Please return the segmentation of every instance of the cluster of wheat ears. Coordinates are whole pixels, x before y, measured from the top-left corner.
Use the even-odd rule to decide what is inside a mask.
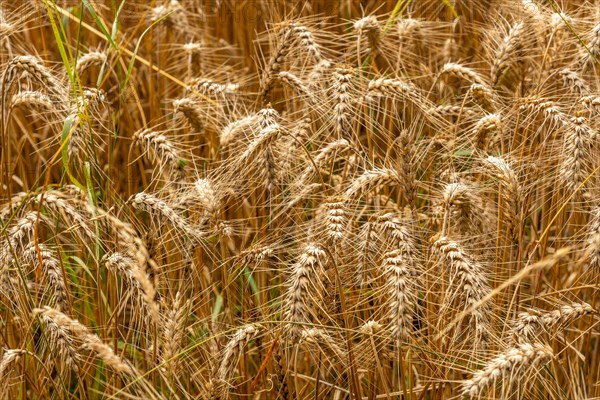
[[[0,399],[583,399],[600,398],[600,79],[600,3],[596,0],[557,3],[553,0],[374,1],[206,1],[104,2],[43,0],[0,5]]]

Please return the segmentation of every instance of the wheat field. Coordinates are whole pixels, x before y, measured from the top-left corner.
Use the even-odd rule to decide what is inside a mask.
[[[335,0],[152,0],[22,0],[0,4],[0,399],[330,399],[335,400],[412,399],[600,399],[600,0],[415,0],[371,1]]]

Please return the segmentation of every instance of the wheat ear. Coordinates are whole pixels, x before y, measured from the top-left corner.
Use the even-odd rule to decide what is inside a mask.
[[[175,297],[172,304],[168,309],[165,315],[164,321],[162,325],[162,334],[163,340],[162,355],[163,361],[169,367],[169,371],[176,377],[180,372],[181,364],[181,352],[183,348],[183,343],[185,335],[185,324],[190,301],[184,301],[180,292],[178,292]]]
[[[511,28],[509,32],[504,38],[499,48],[497,49],[491,71],[491,81],[492,85],[496,85],[501,77],[505,72],[507,68],[511,67],[515,61],[521,59],[524,45],[525,23],[522,21],[514,24]]]
[[[411,265],[402,258],[403,251],[399,250],[395,250],[385,254],[382,269],[387,279],[386,292],[386,297],[390,330],[391,335],[395,343],[399,343],[407,339],[412,329],[412,323],[416,306],[416,291],[414,285],[414,280],[415,276],[411,270]]]
[[[491,328],[491,306],[489,302],[483,302],[484,298],[491,292],[483,266],[467,255],[459,244],[444,237],[442,237],[433,243],[433,251],[439,256],[442,263],[448,267],[450,276],[449,285],[445,295],[443,309],[454,306],[459,314],[465,309],[472,309],[467,315],[471,320],[471,328],[474,332],[473,341],[480,348],[485,347],[489,340]]]
[[[309,244],[305,248],[298,260],[293,266],[288,281],[286,293],[285,308],[283,312],[283,319],[287,323],[290,334],[294,337],[302,331],[302,324],[310,323],[316,313],[314,304],[318,304],[323,294],[321,281],[325,273],[324,264],[326,261],[326,252],[314,244]]]
[[[523,312],[519,314],[516,320],[513,324],[513,329],[519,341],[529,341],[534,339],[536,335],[543,331],[548,331],[557,326],[565,326],[573,322],[584,315],[596,313],[592,306],[586,303],[574,303],[569,305],[563,305],[558,309],[543,313],[539,311]]]
[[[124,281],[128,283],[129,286],[134,288],[137,292],[138,297],[141,298],[146,305],[149,315],[153,322],[160,323],[160,310],[158,305],[155,301],[156,294],[156,290],[147,275],[134,260],[119,253],[106,254],[103,258],[103,261],[109,270],[123,277]]]
[[[238,363],[244,348],[250,341],[260,334],[263,329],[262,326],[256,324],[254,325],[247,325],[238,329],[226,345],[224,353],[214,378],[210,383],[210,399],[215,399],[226,398],[229,391],[229,380],[235,369]]]
[[[179,215],[164,201],[149,193],[141,192],[132,196],[128,201],[133,207],[147,212],[151,214],[157,214],[163,217],[172,224],[175,228],[184,233],[194,240],[198,242],[207,235],[206,233],[195,228],[188,223],[184,218]]]
[[[500,379],[507,379],[507,381],[503,381],[503,385],[507,385],[535,368],[546,364],[553,356],[552,350],[549,346],[539,343],[521,343],[516,346],[499,355],[486,363],[483,369],[474,373],[471,378],[463,382],[462,387],[463,394],[470,398],[479,398],[486,389]]]
[[[37,308],[33,310],[34,314],[40,316],[48,318],[60,327],[67,330],[76,337],[83,342],[83,347],[92,351],[109,366],[117,372],[126,374],[134,377],[138,377],[139,373],[128,360],[122,359],[116,355],[111,347],[104,343],[97,335],[90,332],[86,326],[57,310],[46,306],[43,308]]]

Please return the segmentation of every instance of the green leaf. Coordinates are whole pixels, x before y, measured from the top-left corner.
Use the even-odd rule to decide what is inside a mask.
[[[86,187],[79,182],[71,173],[69,165],[68,148],[68,141],[70,137],[72,128],[76,118],[76,114],[70,114],[65,120],[63,127],[61,138],[61,158],[63,167],[72,182],[83,191],[86,192]]]
[[[89,161],[85,161],[87,162],[84,162],[84,173],[86,181],[86,191],[88,198],[88,202],[93,206],[95,205],[96,199],[95,193],[93,189],[93,186],[91,174],[91,165]]]
[[[213,322],[217,321],[219,315],[222,309],[224,300],[222,296],[221,295],[217,295],[213,309],[212,316],[212,320]]]
[[[89,11],[96,24],[114,49],[118,51],[118,48],[113,39],[104,25],[89,2],[89,0],[82,0],[82,2],[87,10]]]
[[[458,18],[458,15],[455,9],[452,4],[451,4],[449,0],[442,0],[443,3],[450,9],[452,13],[455,18]]]
[[[400,17],[408,5],[413,1],[409,0],[405,3],[404,4],[404,0],[398,0],[390,16],[386,22],[386,23],[383,30],[383,34],[384,36],[395,21],[399,15]]]
[[[80,258],[76,256],[71,256],[70,258],[76,262],[86,273],[92,280],[97,286],[98,283],[94,277],[94,275],[83,260]]]
[[[251,289],[253,294],[258,297],[258,288],[256,283],[250,270],[247,267],[244,269],[244,273],[247,281]]]
[[[119,6],[116,12],[111,31],[111,38],[115,41],[118,33],[118,20],[121,12],[125,3],[125,0],[123,0]]]

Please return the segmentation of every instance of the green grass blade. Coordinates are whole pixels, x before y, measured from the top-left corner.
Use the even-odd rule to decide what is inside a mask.
[[[71,59],[70,55],[67,55],[67,49],[65,46],[63,38],[66,36],[63,29],[61,24],[61,30],[59,30],[53,13],[53,9],[55,9],[55,5],[52,1],[52,7],[48,0],[44,0],[44,1],[50,21],[52,30],[55,37],[56,44],[60,54],[62,60],[72,85],[73,85],[75,80],[74,76],[74,72],[71,66]]]
[[[126,76],[121,89],[121,96],[124,90],[126,90],[133,68],[140,45],[144,37],[155,25],[159,23],[170,15],[174,11],[171,11],[155,21],[147,28],[144,31],[140,36],[137,42],[129,64]]]

